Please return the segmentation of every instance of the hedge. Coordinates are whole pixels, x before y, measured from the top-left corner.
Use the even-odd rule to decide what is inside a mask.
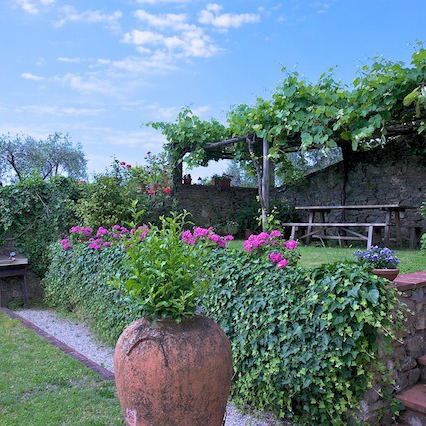
[[[233,350],[235,375],[232,390],[232,398],[235,403],[272,412],[279,417],[289,417],[298,424],[347,424],[347,411],[354,408],[370,385],[375,371],[383,372],[383,367],[378,359],[377,339],[380,333],[387,344],[393,335],[390,331],[398,325],[400,320],[395,291],[382,280],[355,264],[339,263],[317,267],[311,270],[293,267],[280,270],[266,258],[238,251],[213,249],[208,260],[214,273],[210,290],[200,303],[210,317],[215,319],[230,338]],[[52,306],[74,310],[91,324],[96,332],[110,343],[114,343],[125,326],[143,314],[133,309],[131,299],[109,283],[114,279],[126,276],[126,256],[118,244],[96,251],[77,245],[65,252],[60,245],[55,245],[52,252],[53,258],[50,268],[43,282],[47,300]]]

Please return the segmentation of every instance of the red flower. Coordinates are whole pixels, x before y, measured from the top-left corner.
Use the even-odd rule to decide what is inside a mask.
[[[126,168],[131,168],[132,166],[130,164],[126,164]]]
[[[171,192],[171,188],[169,187],[165,187],[164,190],[165,195],[166,194],[170,194]]]
[[[147,193],[151,195],[154,194],[154,190],[152,189],[150,189],[146,192],[149,192]]]
[[[123,161],[122,161],[118,164],[122,165],[126,165],[127,164]]]
[[[149,151],[148,150],[147,155],[151,155],[151,152]]]

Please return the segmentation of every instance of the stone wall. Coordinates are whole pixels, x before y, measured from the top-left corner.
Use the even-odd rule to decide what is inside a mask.
[[[387,392],[392,396],[399,394],[422,380],[426,380],[425,372],[417,361],[419,357],[426,355],[426,281],[417,284],[399,283],[395,284],[401,292],[400,300],[406,307],[405,311],[406,319],[406,331],[400,333],[399,340],[392,343],[393,349],[392,354],[382,353],[382,359],[395,384],[385,389],[369,389],[360,405],[360,409],[356,416],[370,425],[392,425],[392,412],[389,406],[389,400],[382,399],[380,395]]]
[[[298,206],[317,205],[328,205],[397,204],[416,207],[416,210],[411,210],[401,213],[402,233],[408,240],[409,232],[408,226],[425,227],[425,222],[418,209],[425,197],[426,183],[426,156],[410,146],[408,142],[402,140],[387,144],[384,148],[379,148],[367,152],[355,153],[349,167],[348,180],[344,191],[344,174],[342,161],[327,168],[309,175],[300,183],[270,190],[271,196]],[[184,185],[177,188],[177,197],[182,206],[193,214],[195,223],[205,226],[215,225],[224,219],[235,220],[242,205],[248,201],[255,199],[258,190],[251,188],[232,188],[220,190],[214,186]],[[333,211],[329,220],[353,222],[385,222],[385,212],[378,210],[366,210],[362,211]],[[307,220],[307,214],[300,213],[298,220]]]
[[[238,214],[240,210],[247,202],[255,200],[257,195],[257,189],[251,188],[244,188],[234,187],[221,189],[215,186],[199,185],[183,185],[177,188],[176,195],[178,202],[183,208],[192,213],[192,221],[199,226],[216,226],[228,221],[237,221]]]
[[[343,161],[320,171],[308,175],[303,182],[278,189],[281,198],[286,199],[295,205],[301,206],[308,205],[327,205],[398,204],[419,207],[424,199],[426,187],[426,157],[424,153],[417,151],[410,146],[408,142],[403,140],[390,143],[383,148],[379,148],[366,152],[355,153],[353,158],[349,165],[348,178],[344,192],[344,176]],[[385,218],[385,212],[369,210],[362,212],[357,211],[333,212],[333,220],[340,220],[362,222],[383,222]],[[401,215],[403,224],[422,226],[424,222],[418,210],[408,210]],[[301,214],[300,220],[306,220],[306,215]]]

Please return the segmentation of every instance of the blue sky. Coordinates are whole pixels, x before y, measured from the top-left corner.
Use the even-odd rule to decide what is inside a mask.
[[[242,0],[228,1],[178,0],[117,0],[113,1],[67,0],[2,0],[0,4],[1,67],[0,80],[0,133],[22,133],[42,138],[56,131],[70,134],[74,142],[81,142],[88,159],[88,172],[103,171],[114,158],[134,164],[142,164],[147,151],[161,152],[164,140],[161,134],[142,125],[150,120],[173,121],[182,107],[189,106],[204,119],[214,117],[223,122],[230,107],[243,103],[253,103],[257,96],[268,97],[283,77],[280,67],[296,70],[314,82],[328,68],[337,66],[335,76],[348,84],[355,78],[357,69],[374,56],[381,55],[388,59],[409,62],[416,40],[426,41],[426,2],[422,0]],[[219,168],[192,172],[194,177],[210,175]]]

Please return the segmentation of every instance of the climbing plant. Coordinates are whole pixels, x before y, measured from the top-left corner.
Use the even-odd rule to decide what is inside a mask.
[[[186,108],[181,111],[174,123],[152,122],[147,124],[161,131],[167,138],[166,148],[174,165],[179,164],[185,159],[189,165],[206,165],[209,160],[232,157],[238,160],[251,160],[257,174],[260,199],[263,211],[268,209],[267,197],[268,175],[270,160],[277,164],[285,163],[288,153],[298,151],[302,153],[315,148],[331,149],[337,146],[341,148],[346,171],[353,151],[370,149],[386,142],[397,135],[411,133],[424,137],[426,127],[423,107],[426,70],[426,51],[419,42],[409,65],[376,57],[362,67],[351,85],[345,85],[335,79],[332,69],[321,75],[317,83],[312,83],[298,73],[283,69],[285,77],[269,99],[258,98],[254,105],[237,105],[228,112],[226,126],[213,119],[208,121],[202,120]]]

